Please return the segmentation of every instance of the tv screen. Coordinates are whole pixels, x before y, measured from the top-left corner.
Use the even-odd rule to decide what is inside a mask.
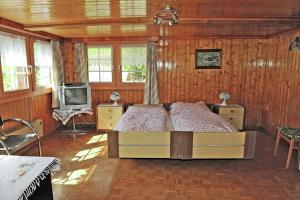
[[[87,104],[87,88],[66,88],[64,89],[65,99],[65,105],[78,105]]]

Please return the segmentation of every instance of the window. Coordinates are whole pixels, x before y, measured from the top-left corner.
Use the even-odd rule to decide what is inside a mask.
[[[18,90],[25,89],[29,89],[28,76],[27,60],[26,53],[25,38],[23,37],[11,34],[0,32],[0,51],[1,63],[3,82],[3,88],[5,92]]]
[[[147,13],[147,4],[146,0],[120,0],[120,16],[123,17],[146,17]]]
[[[88,70],[89,82],[104,82],[111,83],[112,81],[112,46],[89,46],[88,49]]]
[[[96,18],[94,17],[101,18],[106,18],[111,16],[110,11],[110,0],[95,1],[85,0],[85,14],[87,17]]]
[[[116,43],[109,45],[92,45],[88,46],[88,70],[89,82],[110,83],[110,85],[105,86],[112,87],[116,86],[118,87],[122,87],[122,83],[126,87],[130,84],[136,83],[136,84],[145,82],[146,75],[147,53],[147,46],[145,43],[133,44],[134,43],[127,44],[123,44]],[[113,69],[112,65],[119,66],[114,68]],[[142,88],[142,85],[137,86]]]
[[[122,82],[145,82],[146,74],[147,54],[147,49],[146,45],[122,45],[121,48],[121,56],[122,76]]]
[[[51,84],[52,64],[52,50],[49,42],[45,42],[37,40],[34,43],[34,57],[35,69],[36,85],[37,87],[44,86],[50,86]]]

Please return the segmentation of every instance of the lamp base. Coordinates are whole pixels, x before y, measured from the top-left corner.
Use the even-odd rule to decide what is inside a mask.
[[[223,106],[227,106],[226,100],[224,98],[223,101],[220,105]]]
[[[119,104],[118,105],[117,100],[115,100],[113,104],[113,106],[118,106]]]

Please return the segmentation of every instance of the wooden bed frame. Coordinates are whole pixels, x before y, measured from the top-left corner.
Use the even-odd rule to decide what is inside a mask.
[[[160,158],[183,159],[252,159],[255,157],[256,131],[219,133],[209,133],[173,131],[169,132],[124,132],[112,131],[108,133],[108,157],[113,158]]]
[[[108,157],[113,158],[159,158],[182,159],[252,159],[255,157],[256,131],[232,132],[216,132],[218,133],[176,131],[156,132],[126,132],[110,131],[108,134]],[[169,111],[169,104],[163,106]]]

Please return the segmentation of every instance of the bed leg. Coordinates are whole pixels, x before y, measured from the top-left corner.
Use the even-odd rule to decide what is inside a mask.
[[[256,138],[257,132],[258,131],[246,131],[245,143],[244,152],[244,159],[254,159],[255,155]]]
[[[111,158],[119,158],[119,148],[118,135],[118,131],[111,131],[107,133],[108,137],[107,143],[108,147],[108,157]]]

